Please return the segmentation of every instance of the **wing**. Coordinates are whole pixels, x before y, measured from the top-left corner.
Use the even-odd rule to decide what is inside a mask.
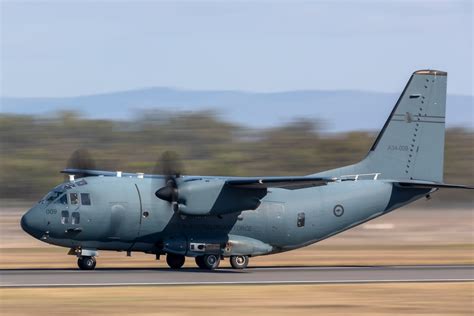
[[[118,176],[118,172],[116,171],[93,170],[85,169],[81,169],[67,168],[65,169],[60,171],[61,173],[73,175],[81,174],[85,177],[94,176],[99,176],[114,177]],[[120,173],[120,176],[125,177],[136,177],[140,174],[136,173]],[[162,178],[165,176],[161,175],[141,174],[145,178]]]
[[[252,189],[277,188],[289,189],[292,190],[325,185],[331,182],[336,181],[336,178],[308,177],[303,176],[297,177],[262,177],[240,178],[230,179],[226,180],[226,184],[233,187]]]
[[[336,181],[336,178],[328,178],[305,176],[281,177],[239,177],[233,178],[215,177],[185,176],[182,178],[186,178],[190,180],[214,178],[224,179],[226,184],[232,187],[239,188],[254,189],[277,188],[281,188],[293,190],[298,189],[326,185],[327,183]],[[81,174],[85,176],[109,176],[113,177],[117,176],[117,171],[89,170],[68,168],[61,171],[61,173],[70,174]],[[144,174],[143,178],[163,178],[163,175]],[[121,173],[121,176],[126,177],[136,177],[137,173]]]

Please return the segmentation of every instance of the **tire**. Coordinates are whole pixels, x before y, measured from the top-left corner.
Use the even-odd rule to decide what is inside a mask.
[[[78,264],[79,269],[84,270],[94,270],[96,266],[96,261],[95,257],[85,256],[78,258],[77,264]]]
[[[207,269],[206,265],[204,263],[204,256],[197,256],[196,258],[195,256],[195,261],[197,265],[200,269]]]
[[[208,255],[204,255],[203,257],[203,261],[205,269],[209,270],[213,270],[217,268],[219,265],[220,261],[220,257],[217,255],[210,254]]]
[[[184,255],[180,255],[169,253],[168,253],[166,257],[166,261],[169,267],[173,269],[179,269],[184,265],[185,261],[185,257]]]
[[[230,262],[231,266],[235,269],[243,269],[247,268],[249,261],[249,257],[244,255],[238,255],[236,256],[231,256],[230,258]]]

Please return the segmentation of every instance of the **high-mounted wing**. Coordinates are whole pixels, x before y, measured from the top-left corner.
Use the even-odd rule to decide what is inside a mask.
[[[275,188],[280,188],[292,190],[325,185],[338,179],[334,178],[310,177],[304,176],[300,177],[259,177],[244,178],[230,179],[226,181],[226,184],[233,187],[252,189]]]
[[[67,168],[65,169],[60,171],[61,173],[73,175],[81,175],[81,177],[98,176],[104,176],[113,177],[117,176],[118,172],[116,171],[93,170],[84,169]],[[164,176],[162,175],[157,175],[143,174],[143,177],[148,178],[164,178]],[[138,173],[120,173],[121,176],[126,177],[137,177]]]

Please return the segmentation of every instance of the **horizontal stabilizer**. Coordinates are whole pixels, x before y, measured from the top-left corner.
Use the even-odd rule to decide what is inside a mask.
[[[470,186],[455,184],[449,184],[433,182],[421,181],[417,181],[413,180],[413,181],[394,182],[401,186],[401,187],[414,188],[439,188],[458,189],[474,189],[474,187]]]
[[[336,178],[308,177],[303,176],[301,177],[263,177],[239,178],[227,180],[225,184],[236,187],[252,189],[273,188],[279,188],[288,189],[292,190],[325,185],[328,183],[336,181]]]

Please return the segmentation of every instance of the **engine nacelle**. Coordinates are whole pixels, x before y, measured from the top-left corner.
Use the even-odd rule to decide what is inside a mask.
[[[239,212],[245,210],[254,210],[260,205],[260,201],[267,193],[267,188],[257,189],[240,188],[226,185],[224,180],[216,179],[199,179],[197,180],[185,181],[179,184],[179,204],[178,211],[183,214],[188,215],[218,215]]]

